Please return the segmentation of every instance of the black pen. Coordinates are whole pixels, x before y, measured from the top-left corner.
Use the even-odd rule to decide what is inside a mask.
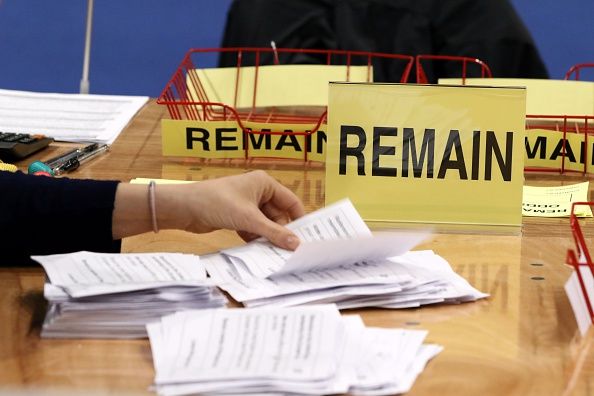
[[[65,172],[69,172],[77,169],[83,163],[91,159],[97,155],[108,150],[109,145],[105,144],[95,144],[92,150],[86,150],[80,155],[70,159],[67,162],[60,166],[54,171],[58,174]]]
[[[86,152],[93,151],[97,147],[97,143],[93,143],[83,147],[74,149],[53,158],[44,163],[53,169],[73,158],[78,157]]]

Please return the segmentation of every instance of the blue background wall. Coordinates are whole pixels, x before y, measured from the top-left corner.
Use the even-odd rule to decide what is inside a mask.
[[[224,23],[231,0],[95,0],[90,77],[91,93],[144,95],[157,96],[179,63],[187,49],[194,47],[219,47]],[[86,0],[0,0],[0,88],[54,92],[78,92],[82,68],[86,6]],[[594,0],[512,0],[535,39],[552,78],[561,78],[572,64],[583,62],[594,62],[594,25],[590,17],[594,14]]]

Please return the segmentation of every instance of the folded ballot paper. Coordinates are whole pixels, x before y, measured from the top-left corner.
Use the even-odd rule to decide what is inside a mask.
[[[158,320],[162,316],[181,310],[222,307],[227,301],[223,294],[207,281],[206,274],[198,256],[176,253],[113,254],[78,252],[77,253],[31,257],[43,266],[49,279],[44,288],[44,296],[50,303],[42,329],[42,336],[56,338],[133,338],[146,337],[146,324]]]
[[[215,284],[226,291],[236,300],[249,307],[266,306],[280,307],[316,303],[335,303],[340,309],[364,307],[405,308],[437,303],[451,303],[471,301],[488,296],[473,287],[464,279],[453,271],[447,261],[431,251],[409,251],[429,236],[429,232],[409,232],[372,234],[349,200],[343,200],[291,222],[288,227],[298,235],[302,242],[298,249],[294,252],[281,249],[264,240],[257,240],[242,246],[224,250],[219,253],[203,257],[202,261]]]
[[[365,395],[379,395],[401,393],[408,391],[429,360],[443,350],[439,345],[423,344],[427,332],[420,330],[386,329],[365,327],[360,317],[355,315],[341,316],[335,305],[317,305],[304,307],[240,309],[217,309],[180,312],[164,317],[158,322],[147,325],[155,369],[155,390],[162,395],[213,394],[234,394],[279,393],[319,395],[347,393]]]

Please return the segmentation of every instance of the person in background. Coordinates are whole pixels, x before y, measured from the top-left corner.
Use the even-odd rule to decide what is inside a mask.
[[[530,33],[508,0],[292,0],[234,0],[228,14],[221,47],[270,47],[273,40],[277,48],[291,48],[362,51],[411,55],[448,55],[478,58],[489,66],[494,77],[523,78],[548,78],[548,73]],[[375,82],[399,82],[405,65],[389,60],[376,59],[373,63]],[[429,83],[435,83],[439,77],[461,77],[461,64],[454,62],[435,61],[423,63]],[[325,64],[327,60],[325,55],[280,53],[280,64]],[[237,66],[237,53],[227,52],[220,55],[219,66]],[[259,64],[273,64],[272,54],[263,54]],[[468,68],[467,77],[481,77],[478,68]],[[254,63],[254,59],[245,54],[241,60],[243,67]],[[366,64],[367,59],[354,57],[351,61],[355,64]],[[333,64],[341,63],[338,58]]]
[[[0,184],[2,192],[0,196],[1,265],[14,265],[31,264],[29,256],[62,253],[84,250],[99,252],[120,252],[121,238],[147,232],[168,229],[178,229],[196,233],[204,233],[223,228],[236,230],[243,239],[250,240],[261,235],[279,247],[294,250],[300,241],[284,224],[303,215],[305,211],[300,200],[289,190],[263,171],[255,171],[244,174],[188,184],[162,185],[136,185],[114,181],[84,180],[46,177],[0,171]]]

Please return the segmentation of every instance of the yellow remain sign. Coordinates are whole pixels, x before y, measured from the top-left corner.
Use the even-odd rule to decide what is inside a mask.
[[[279,124],[244,122],[244,126],[260,133],[244,132],[236,121],[210,121],[174,120],[164,119],[162,123],[162,139],[163,155],[172,156],[229,159],[242,159],[248,157],[281,158],[317,161],[324,162],[325,155],[326,133],[322,128],[311,134],[304,134],[304,124]],[[269,134],[270,131],[282,131],[284,134]],[[300,134],[293,133],[298,130]]]
[[[390,84],[365,84],[331,83],[329,91],[329,114],[326,168],[326,204],[348,196],[366,221],[376,223],[428,223],[440,228],[486,228],[507,232],[519,229],[521,223],[525,122],[525,88],[464,87]]]

